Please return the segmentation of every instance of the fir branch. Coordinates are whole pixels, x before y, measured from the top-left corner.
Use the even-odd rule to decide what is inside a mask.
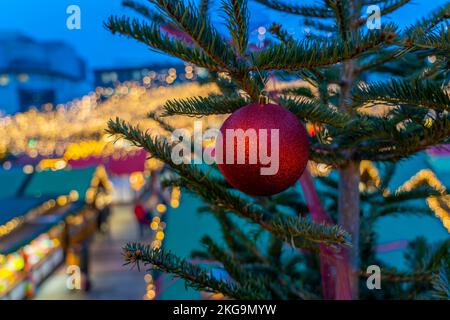
[[[173,254],[162,249],[153,249],[148,245],[135,243],[126,245],[124,249],[124,253],[126,264],[131,264],[139,266],[139,262],[145,265],[151,265],[151,268],[164,271],[185,280],[187,285],[199,291],[204,291],[216,293],[220,293],[232,298],[246,300],[251,300],[255,299],[260,300],[270,299],[270,296],[264,295],[265,292],[257,291],[251,283],[245,283],[241,284],[233,283],[217,279],[208,271],[196,265],[191,264],[185,260],[178,257]]]
[[[450,49],[450,31],[443,26],[437,27],[430,29],[425,30],[419,27],[415,27],[410,28],[405,32],[405,36],[399,44],[404,47],[405,47],[407,51],[430,50],[432,54],[441,55],[448,57]]]
[[[449,271],[449,266],[448,262],[443,262],[441,267],[437,273],[433,274],[431,282],[433,287],[433,297],[437,299],[446,300],[450,300],[450,288]]]
[[[210,205],[209,208],[217,218],[220,224],[223,236],[227,245],[235,254],[239,254],[247,262],[252,262],[257,261],[262,262],[266,262],[266,259],[261,253],[255,242],[249,237],[247,233],[237,226],[230,218],[222,208],[218,208]]]
[[[338,167],[345,164],[349,159],[336,144],[331,144],[315,143],[310,145],[310,160],[314,161],[317,163],[323,163],[334,167]]]
[[[393,12],[394,12],[405,5],[411,2],[413,0],[387,0],[389,1],[384,1],[384,2],[380,7],[380,16],[384,17]],[[364,17],[361,19],[357,20],[357,26],[361,26],[367,22],[368,17]]]
[[[233,40],[233,44],[237,50],[240,56],[244,56],[247,48],[249,37],[248,27],[249,21],[249,15],[247,7],[247,0],[222,0],[222,7],[227,16],[227,26]]]
[[[407,214],[410,215],[426,215],[432,217],[434,216],[434,212],[428,207],[423,207],[413,206],[414,205],[408,206],[404,205],[400,206],[397,204],[390,206],[384,206],[378,209],[376,209],[371,218],[376,218],[388,216],[403,215]]]
[[[208,236],[204,236],[201,240],[202,245],[205,246],[207,251],[214,260],[220,262],[232,278],[239,283],[246,282],[252,277],[243,267],[243,265],[234,258],[227,252],[223,249]],[[262,291],[267,291],[263,285],[262,287]]]
[[[414,240],[410,242],[404,254],[405,260],[409,268],[413,270],[425,270],[428,272],[433,272],[439,269],[442,261],[450,261],[450,240],[446,240],[441,242],[437,244],[432,245],[426,241],[425,237],[419,237]]]
[[[323,32],[327,32],[334,33],[338,31],[336,26],[335,24],[331,24],[323,23],[323,22],[312,19],[306,19],[304,20],[303,21],[303,25]]]
[[[328,8],[324,6],[307,5],[303,5],[287,4],[277,0],[254,0],[272,9],[283,12],[292,14],[301,15],[305,17],[322,18],[334,18],[333,11]]]
[[[404,130],[399,132],[396,136],[384,141],[368,141],[360,147],[355,156],[362,160],[385,161],[397,161],[434,145],[447,142],[450,135],[450,119],[448,116],[439,120],[435,120],[429,127],[423,126],[414,126],[415,130]]]
[[[199,12],[200,16],[204,16],[208,14],[208,12],[210,5],[210,1],[212,0],[200,0],[199,8]]]
[[[387,25],[383,30],[379,30],[365,34],[360,34],[345,41],[335,38],[330,38],[325,41],[305,40],[301,41],[276,44],[272,45],[258,53],[254,54],[254,63],[256,68],[260,70],[295,70],[303,68],[314,68],[331,65],[363,55],[369,51],[382,48],[386,44],[392,43],[396,36],[395,32],[396,28],[392,25]]]
[[[252,287],[256,291],[265,296],[271,297],[271,299],[285,299],[287,298],[284,292],[286,288],[281,288],[279,284],[273,282],[262,274],[256,274],[247,269],[241,262],[232,257],[224,250],[217,245],[211,238],[206,236],[201,241],[206,247],[208,251],[214,258],[216,260],[222,263],[225,269],[237,283],[245,283]]]
[[[347,40],[348,32],[350,29],[350,22],[355,18],[350,16],[349,15],[349,5],[348,1],[337,0],[328,1],[328,4],[334,13],[334,18],[335,18],[339,33],[342,40]]]
[[[303,97],[298,98],[284,98],[280,99],[280,103],[293,113],[298,117],[316,123],[322,123],[331,125],[337,127],[343,127],[347,125],[351,118],[348,114],[338,112],[338,111],[331,108],[322,104],[318,101],[314,99],[310,99]]]
[[[267,292],[265,295],[271,296],[271,299],[310,299],[315,298],[313,294],[304,290],[294,283],[293,279],[288,275],[291,270],[284,272],[281,261],[276,261],[270,260],[264,257],[263,261],[253,263],[249,263],[240,259],[241,255],[236,255],[236,252],[232,255],[223,249],[210,238],[206,236],[202,239],[202,243],[204,244],[214,260],[220,261],[231,277],[239,283],[248,283],[256,290],[262,292]],[[282,242],[277,239],[274,241],[279,244],[280,251],[282,247]]]
[[[393,193],[383,197],[383,203],[386,205],[399,205],[399,203],[406,201],[425,199],[429,197],[436,197],[442,194],[438,191],[432,188],[427,186],[428,187],[419,187],[409,191],[405,191]]]
[[[289,88],[280,90],[278,91],[279,95],[296,96],[304,97],[312,99],[313,99],[317,96],[307,87],[300,86],[300,87]]]
[[[200,47],[210,59],[214,60],[221,68],[226,69],[230,66],[234,65],[234,56],[229,47],[224,41],[217,30],[210,22],[207,16],[200,16],[198,9],[191,4],[176,0],[147,0],[154,4],[166,15],[171,19],[173,24],[177,26],[180,30],[187,34],[191,37],[198,47]]]
[[[371,143],[378,140],[387,141],[391,139],[395,139],[399,134],[399,129],[397,129],[397,122],[393,119],[375,116],[357,115],[352,117],[345,127],[339,128],[328,128],[329,135],[340,148],[361,148],[368,143]]]
[[[418,270],[411,272],[400,271],[396,269],[391,269],[383,268],[381,276],[381,281],[394,282],[420,282],[429,283],[432,277],[432,273],[426,270]],[[364,271],[361,272],[361,277],[366,278],[372,274],[369,274]]]
[[[136,19],[131,20],[125,17],[110,17],[105,26],[113,33],[117,33],[132,38],[145,44],[159,51],[190,62],[213,71],[223,71],[223,69],[219,67],[215,61],[211,59],[201,50],[199,48],[188,46],[184,41],[173,38],[169,38],[168,35],[161,33],[159,26],[154,24],[150,25],[142,22]]]
[[[165,23],[164,17],[157,13],[152,10],[146,6],[142,4],[136,2],[132,0],[123,0],[122,5],[131,9],[132,9],[143,16],[144,17],[148,19],[152,22],[159,25]]]
[[[436,26],[442,22],[448,20],[446,19],[450,19],[450,3],[448,3],[441,6],[434,10],[426,17],[421,19],[414,24],[415,28],[420,28],[424,30],[428,30],[435,27]]]
[[[295,248],[295,238],[304,238],[321,244],[321,242],[330,244],[335,243],[348,245],[348,237],[347,232],[337,225],[329,225],[321,223],[312,223],[307,219],[295,217],[284,217],[282,218],[278,216],[273,220],[270,232],[288,243],[291,243]],[[313,239],[309,236],[314,234],[321,234],[321,239]]]
[[[393,12],[394,12],[405,5],[411,2],[413,0],[388,0],[390,1],[385,1],[381,7],[380,14],[381,16],[385,16]]]
[[[214,186],[214,183],[208,183],[208,179],[203,178],[201,185],[192,180],[180,179],[180,186],[184,187],[200,196],[206,202],[212,206],[217,207],[229,212],[233,212],[241,217],[259,225],[264,229],[295,247],[300,248],[305,248],[314,251],[318,250],[318,244],[323,243],[331,246],[336,245],[348,245],[348,235],[341,227],[324,225],[312,222],[306,218],[300,217],[287,217],[278,213],[271,214],[260,207],[254,204],[249,205],[245,200],[232,194],[228,191],[220,189]]]
[[[148,112],[148,117],[158,123],[160,127],[164,129],[167,132],[171,133],[175,131],[177,129],[159,117],[156,113],[157,112],[150,112],[149,114]]]
[[[370,58],[366,61],[360,61],[362,62],[358,65],[357,70],[358,74],[362,74],[362,73],[379,67],[398,58],[402,50],[398,49],[391,49],[391,50],[384,52],[378,52],[375,56]]]
[[[264,229],[276,235],[283,240],[287,240],[292,244],[299,247],[307,245],[314,247],[321,243],[329,245],[348,245],[348,235],[343,229],[338,226],[329,226],[315,223],[301,217],[295,218],[282,216],[279,214],[271,214],[260,207],[253,204],[249,204],[242,198],[219,186],[215,180],[211,180],[208,175],[202,172],[193,165],[181,164],[175,164],[171,159],[172,150],[165,139],[152,137],[147,132],[143,133],[139,128],[132,126],[117,118],[115,121],[109,120],[107,133],[120,135],[137,146],[145,149],[154,157],[168,164],[176,173],[180,175],[179,185],[183,186],[196,193],[203,198],[206,203],[222,208],[227,211],[233,212],[239,216],[259,225]]]
[[[295,40],[294,39],[287,31],[283,29],[281,24],[273,23],[268,29],[269,32],[281,42],[284,43],[290,42]]]
[[[181,100],[170,100],[165,103],[163,116],[182,115],[190,116],[194,117],[217,114],[226,114],[231,113],[244,105],[248,104],[248,100],[238,95],[231,96],[219,95],[211,95],[207,97],[194,97]]]
[[[405,80],[392,80],[389,82],[380,82],[367,85],[361,84],[354,90],[353,97],[354,100],[366,103],[384,103],[396,105],[401,104],[405,104],[414,105],[437,110],[446,111],[450,111],[450,95],[443,87],[443,85],[435,82],[424,80],[418,80],[416,79],[411,81]]]

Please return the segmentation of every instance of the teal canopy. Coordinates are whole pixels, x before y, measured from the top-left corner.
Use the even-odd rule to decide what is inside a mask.
[[[90,186],[96,170],[96,167],[87,167],[89,168],[77,169],[69,169],[54,171],[48,170],[34,173],[24,190],[23,195],[27,197],[53,196],[68,195],[72,190],[76,190],[78,192],[80,201],[84,201],[86,192]]]
[[[2,202],[1,199],[8,198],[12,198],[17,197],[21,190],[24,186],[30,176],[26,174],[19,168],[8,170],[0,170],[0,203]]]
[[[14,218],[22,216],[26,214],[33,209],[39,206],[49,199],[48,197],[43,197],[39,198],[20,198],[0,199],[0,225],[3,225]]]

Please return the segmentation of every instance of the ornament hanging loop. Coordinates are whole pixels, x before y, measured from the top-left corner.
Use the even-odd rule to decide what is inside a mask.
[[[265,105],[269,103],[269,98],[265,90],[261,91],[261,92],[259,96],[259,104]]]

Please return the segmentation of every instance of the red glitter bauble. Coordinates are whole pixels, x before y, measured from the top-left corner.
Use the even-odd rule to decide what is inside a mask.
[[[230,185],[249,195],[266,196],[277,194],[291,186],[299,179],[307,164],[309,155],[309,144],[307,132],[294,114],[279,105],[254,103],[237,110],[225,121],[220,130],[221,134],[218,139],[216,147],[216,160],[220,170]]]

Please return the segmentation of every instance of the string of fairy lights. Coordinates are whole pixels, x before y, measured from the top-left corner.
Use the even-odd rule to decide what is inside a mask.
[[[427,197],[426,201],[429,207],[442,222],[445,228],[450,232],[450,195],[448,195],[445,187],[432,170],[428,169],[422,169],[401,185],[394,191],[394,194],[398,194],[404,192],[409,192],[421,186],[428,186],[440,193],[440,196],[431,196]],[[365,192],[371,192],[380,187],[381,185],[381,178],[378,170],[371,161],[362,161],[360,167],[361,176],[368,175],[368,179],[360,184],[360,191]],[[383,190],[383,196],[386,197],[392,194],[388,187]]]
[[[0,226],[0,239],[9,234],[15,230],[27,221],[30,221],[57,207],[63,207],[79,200],[79,194],[77,190],[71,190],[68,194],[59,196],[48,200],[21,216],[15,217]],[[98,209],[101,209],[110,204],[112,200],[112,185],[103,166],[98,166],[96,169],[91,181],[89,187],[86,191],[85,198],[86,203],[93,205]],[[100,184],[105,190],[104,192],[99,190]]]
[[[206,96],[210,94],[216,94],[220,92],[217,86],[213,84],[201,85],[195,82],[177,86],[149,88],[136,82],[126,82],[114,88],[98,88],[86,96],[63,105],[52,106],[46,105],[43,112],[34,109],[12,116],[0,118],[0,158],[7,153],[15,155],[25,154],[32,158],[37,157],[61,157],[54,159],[45,159],[40,162],[38,169],[50,168],[55,169],[63,169],[69,160],[75,160],[92,156],[106,156],[110,155],[116,158],[124,157],[137,150],[129,143],[104,134],[105,126],[108,120],[117,116],[144,129],[148,129],[158,135],[163,135],[167,134],[151,119],[147,117],[148,112],[159,110],[167,99],[181,99],[193,96]],[[441,203],[448,204],[448,196],[447,197],[428,199],[428,202],[444,221],[447,228],[449,212]],[[179,127],[188,128],[192,126],[192,119],[185,117],[171,117],[166,119],[170,123]],[[267,85],[275,90],[306,85],[298,81],[290,83],[271,82]],[[311,167],[314,175],[328,175],[330,168],[323,164],[313,164]],[[219,127],[223,120],[222,116],[204,117],[203,119],[209,127]],[[33,167],[29,165],[23,168],[26,173],[32,173]],[[428,181],[438,181],[436,177],[430,172]],[[7,161],[2,165],[6,169],[10,168],[11,164]],[[362,166],[369,170],[375,170],[363,162]],[[109,98],[102,102],[105,93]]]
[[[23,167],[24,173],[31,173],[35,170],[53,169],[58,170],[65,168],[70,160],[83,159],[92,156],[110,156],[118,160],[139,150],[126,140],[104,134],[107,121],[118,117],[145,130],[149,130],[151,134],[166,136],[168,135],[155,121],[147,117],[148,112],[161,112],[161,107],[168,99],[182,99],[194,96],[207,96],[211,94],[220,94],[219,88],[214,84],[200,84],[195,82],[173,86],[148,87],[152,80],[150,76],[141,83],[133,82],[126,82],[114,88],[99,88],[83,97],[65,104],[44,106],[43,111],[32,109],[26,112],[0,118],[0,159],[8,155],[18,156],[25,155],[31,158],[42,158],[36,167],[29,165]],[[409,191],[425,183],[441,193],[442,197],[429,197],[426,202],[450,232],[450,197],[443,185],[430,169],[420,171],[394,192]],[[100,208],[110,203],[111,199],[108,193],[99,196],[96,191],[101,180],[107,189],[111,187],[103,167],[99,168],[86,195],[86,201]],[[161,248],[165,236],[166,223],[162,219],[168,209],[165,204],[159,203],[156,207],[149,228],[153,231],[152,248]],[[361,173],[369,176],[371,181],[360,185],[361,191],[370,191],[381,185],[379,172],[373,163],[364,160],[361,164]],[[131,174],[129,179],[133,189],[138,190],[145,184],[145,179],[154,169],[159,168],[162,164],[149,159],[146,163],[146,173],[138,172]],[[165,119],[168,123],[178,128],[193,128],[193,119],[188,117],[176,116]],[[147,284],[145,299],[154,299],[156,295],[156,285],[152,275],[148,274],[144,277]],[[310,168],[314,176],[327,176],[332,169],[323,164],[310,162]],[[223,121],[224,116],[203,117],[204,128],[210,127],[219,128]],[[23,216],[0,227],[0,237],[12,231],[22,223]],[[51,205],[63,205],[78,199],[78,194],[72,193],[52,200]],[[170,206],[177,209],[180,204],[181,190],[174,187],[171,192]],[[290,87],[297,87],[303,83],[294,82],[289,84],[283,83],[269,83],[274,91]],[[2,163],[5,170],[11,168],[11,162],[7,161]],[[382,195],[387,196],[392,192],[386,189]]]
[[[162,203],[158,203],[155,208],[155,212],[150,223],[150,228],[153,233],[153,238],[150,245],[152,249],[157,249],[162,247],[163,241],[165,237],[165,232],[166,224],[164,221],[163,216],[167,211],[168,209],[166,205]],[[147,274],[143,277],[146,283],[146,293],[144,296],[144,300],[152,300],[156,298],[157,294],[156,295],[157,285],[152,274]],[[181,191],[179,187],[173,187],[171,191],[170,199],[169,203],[171,208],[175,209],[179,207],[181,198]]]
[[[205,96],[219,93],[218,87],[214,84],[201,85],[197,83],[191,83],[168,87],[161,87],[149,89],[135,82],[128,82],[118,86],[105,101],[102,101],[103,92],[100,88],[81,98],[63,105],[47,105],[42,112],[32,108],[26,112],[0,118],[0,158],[6,154],[19,155],[25,154],[32,158],[41,157],[64,157],[74,159],[83,157],[90,153],[113,154],[120,151],[124,154],[135,148],[125,140],[118,140],[105,134],[106,123],[111,119],[118,117],[134,125],[138,125],[142,128],[159,135],[166,135],[153,120],[146,116],[150,111],[158,111],[167,99],[181,99],[193,96]],[[185,117],[171,117],[168,122],[178,127],[189,128],[193,125],[193,120]],[[208,126],[219,127],[221,117],[209,117],[204,120]],[[78,147],[73,145],[78,143]]]

